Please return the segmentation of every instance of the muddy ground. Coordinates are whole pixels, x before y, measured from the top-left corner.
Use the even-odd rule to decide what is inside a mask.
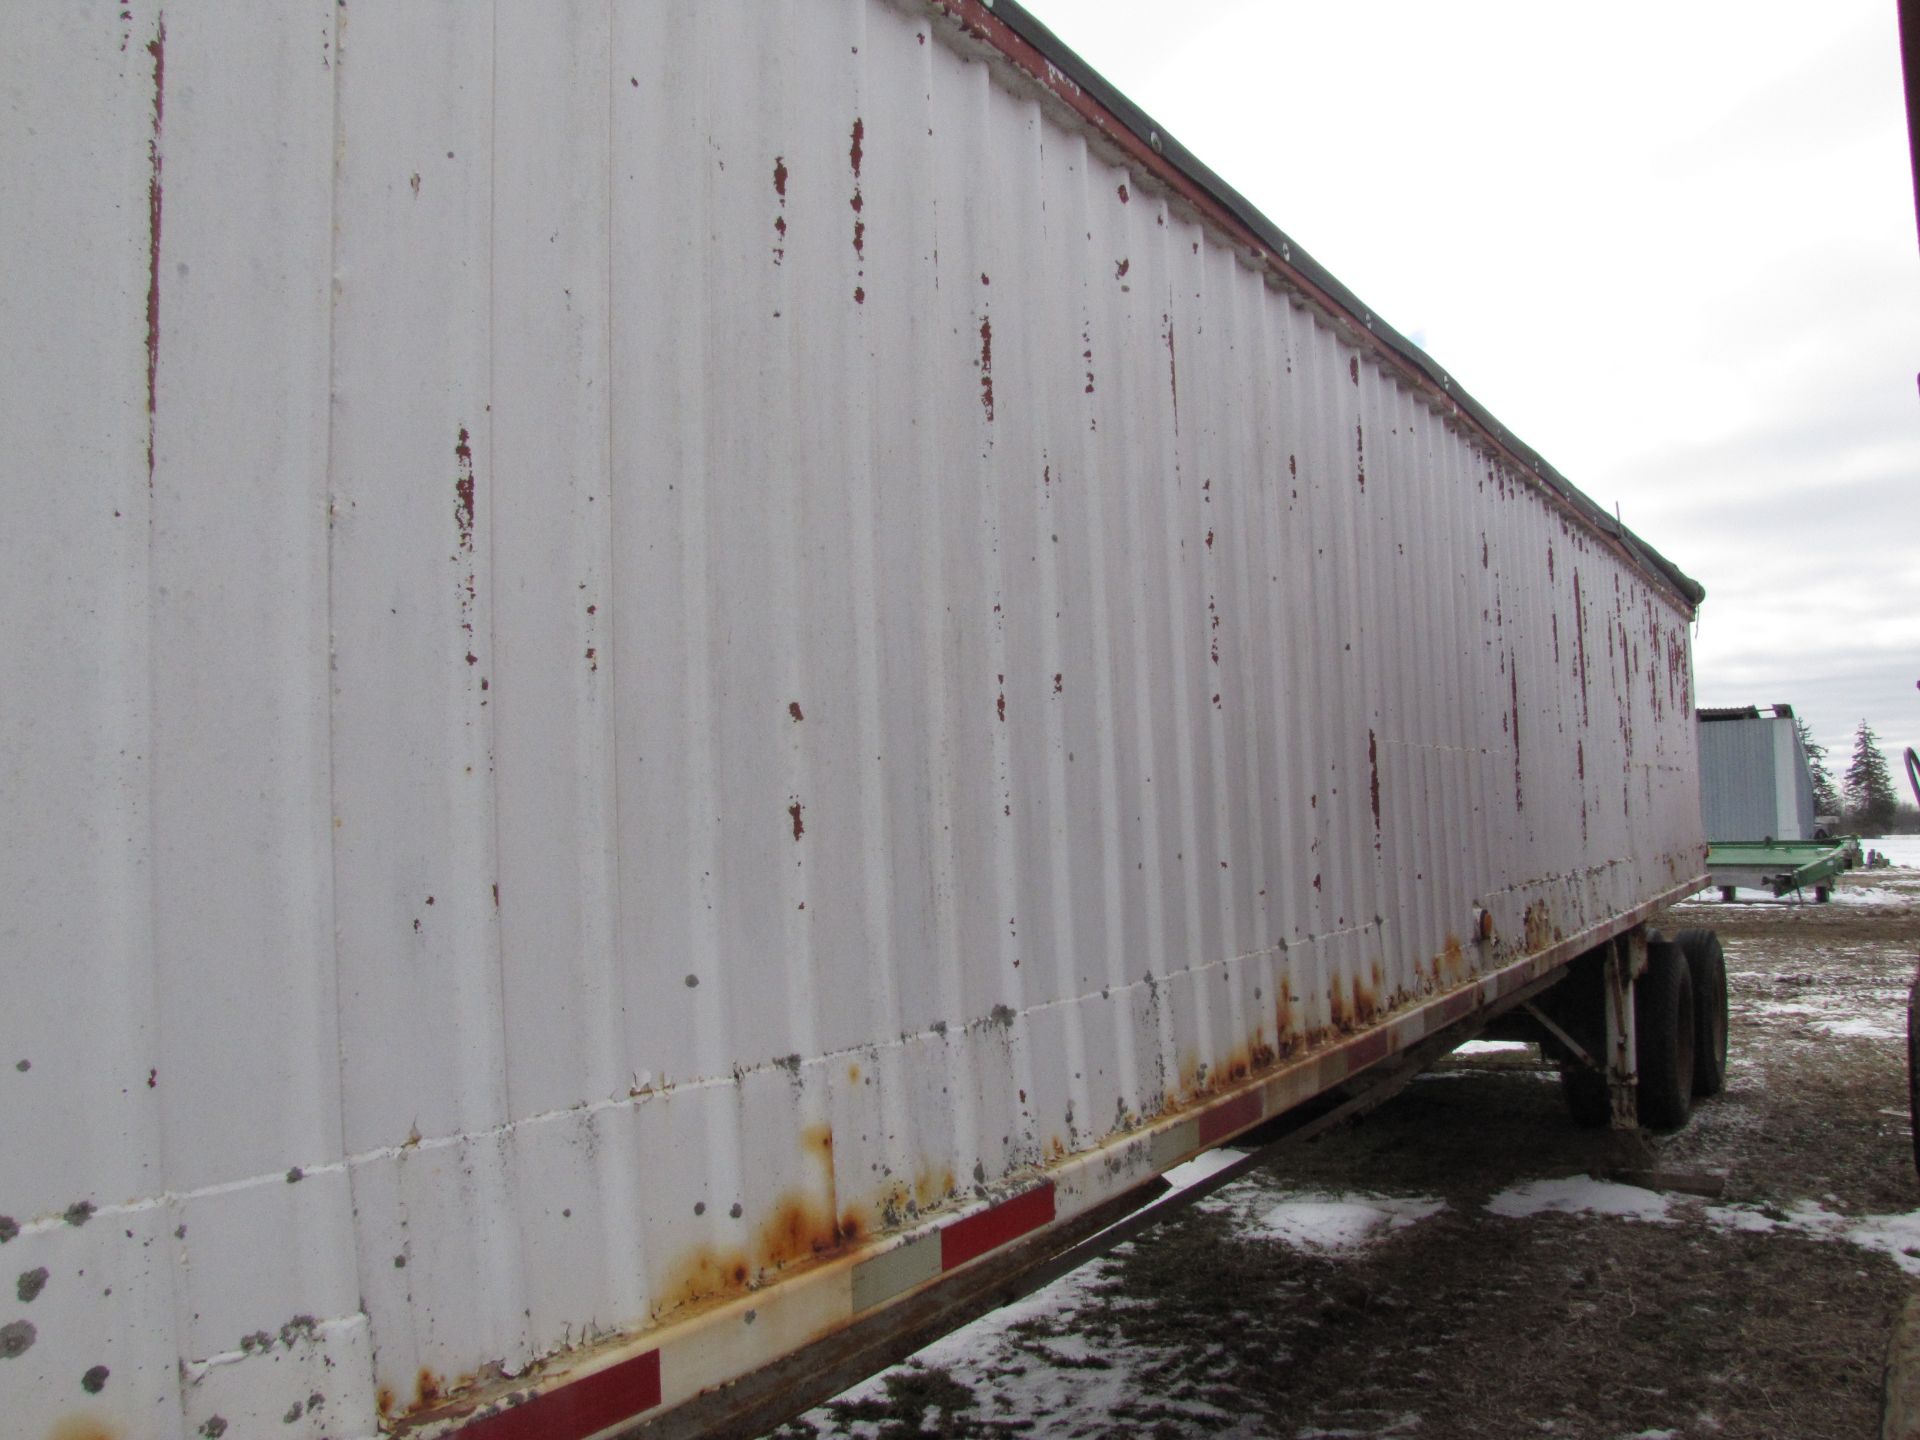
[[[1642,1155],[1567,1120],[1554,1076],[1527,1050],[1452,1059],[1360,1124],[1299,1148],[1028,1301],[984,1320],[777,1432],[781,1437],[1062,1435],[1358,1437],[1761,1437],[1800,1440],[1876,1435],[1887,1329],[1920,1268],[1920,1206],[1906,1105],[1905,996],[1920,948],[1920,871],[1849,876],[1839,903],[1680,906],[1666,926],[1715,925],[1727,949],[1733,1023],[1727,1092]],[[1635,1187],[1594,1183],[1633,1165]]]

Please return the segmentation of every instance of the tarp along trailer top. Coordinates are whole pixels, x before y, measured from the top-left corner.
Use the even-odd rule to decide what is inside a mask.
[[[1012,4],[174,4],[20,8],[1,58],[0,328],[14,343],[1,401],[0,740],[0,1254],[21,1278],[0,1314],[0,1413],[20,1436],[586,1435],[661,1413],[1091,1212],[1161,1170],[1471,1014],[1701,882],[1688,626],[1699,591],[1548,468]]]

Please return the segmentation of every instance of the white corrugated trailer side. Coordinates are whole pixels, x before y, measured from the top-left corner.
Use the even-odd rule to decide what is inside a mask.
[[[1010,5],[836,0],[805,3],[128,3],[19,8],[0,56],[0,330],[10,341],[0,420],[0,1060],[0,1413],[21,1437],[367,1436],[393,1429],[580,1438],[671,1407],[985,1264],[1016,1236],[1056,1233],[1190,1153],[1316,1095],[1625,931],[1702,879],[1688,629],[1698,591],[1582,499]]]

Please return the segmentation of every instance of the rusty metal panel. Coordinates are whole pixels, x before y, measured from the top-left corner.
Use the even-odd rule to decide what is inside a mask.
[[[48,1278],[10,1310],[0,1395],[26,1435],[92,1422],[108,1433],[424,1434],[571,1385],[581,1413],[620,1419],[750,1371],[1025,1234],[1087,1214],[1128,1186],[1508,993],[1696,877],[1700,852],[1685,592],[1177,168],[1104,123],[1097,102],[980,7],[955,3],[334,5],[27,16],[7,53],[0,260],[38,283],[0,294],[8,334],[29,337],[0,412],[7,503],[1,849],[0,1255]]]

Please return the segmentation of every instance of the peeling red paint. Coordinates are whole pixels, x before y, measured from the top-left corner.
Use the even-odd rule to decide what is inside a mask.
[[[992,360],[991,351],[992,335],[990,318],[982,317],[979,332],[981,344],[980,357],[980,371],[981,400],[987,420],[991,422],[994,418],[994,401],[991,366]]]
[[[1510,684],[1510,696],[1514,758],[1513,768],[1516,806],[1517,811],[1524,809],[1522,777],[1520,722],[1520,708],[1518,694],[1517,667],[1517,656],[1510,651],[1507,666]]]
[[[459,431],[455,451],[457,465],[455,514],[460,550],[470,555],[474,552],[475,499],[475,478],[469,432],[463,426]]]
[[[1587,676],[1588,671],[1584,629],[1584,603],[1580,573],[1576,567],[1574,574],[1575,623],[1576,631],[1578,674],[1580,686],[1582,714],[1581,721],[1583,726],[1590,724]]]
[[[1374,731],[1370,729],[1368,748],[1370,772],[1370,791],[1372,816],[1376,833],[1375,846],[1377,852],[1381,846],[1381,804],[1377,738]]]
[[[149,490],[154,484],[157,419],[157,367],[160,338],[160,264],[162,235],[163,201],[161,144],[164,114],[165,21],[163,11],[157,16],[155,36],[147,48],[153,60],[153,95],[151,132],[149,142],[149,287],[147,297],[147,408],[148,420],[146,453]]]
[[[784,243],[788,227],[783,213],[786,206],[786,188],[789,173],[785,165],[783,156],[776,156],[773,173],[773,181],[781,213],[777,214],[774,221],[774,227],[779,243],[772,249],[775,265],[784,263]]]
[[[1177,358],[1174,332],[1169,315],[1163,313],[1163,325],[1165,325],[1165,341],[1169,354],[1170,383],[1172,399],[1174,427],[1177,435],[1179,428],[1177,371]]]

